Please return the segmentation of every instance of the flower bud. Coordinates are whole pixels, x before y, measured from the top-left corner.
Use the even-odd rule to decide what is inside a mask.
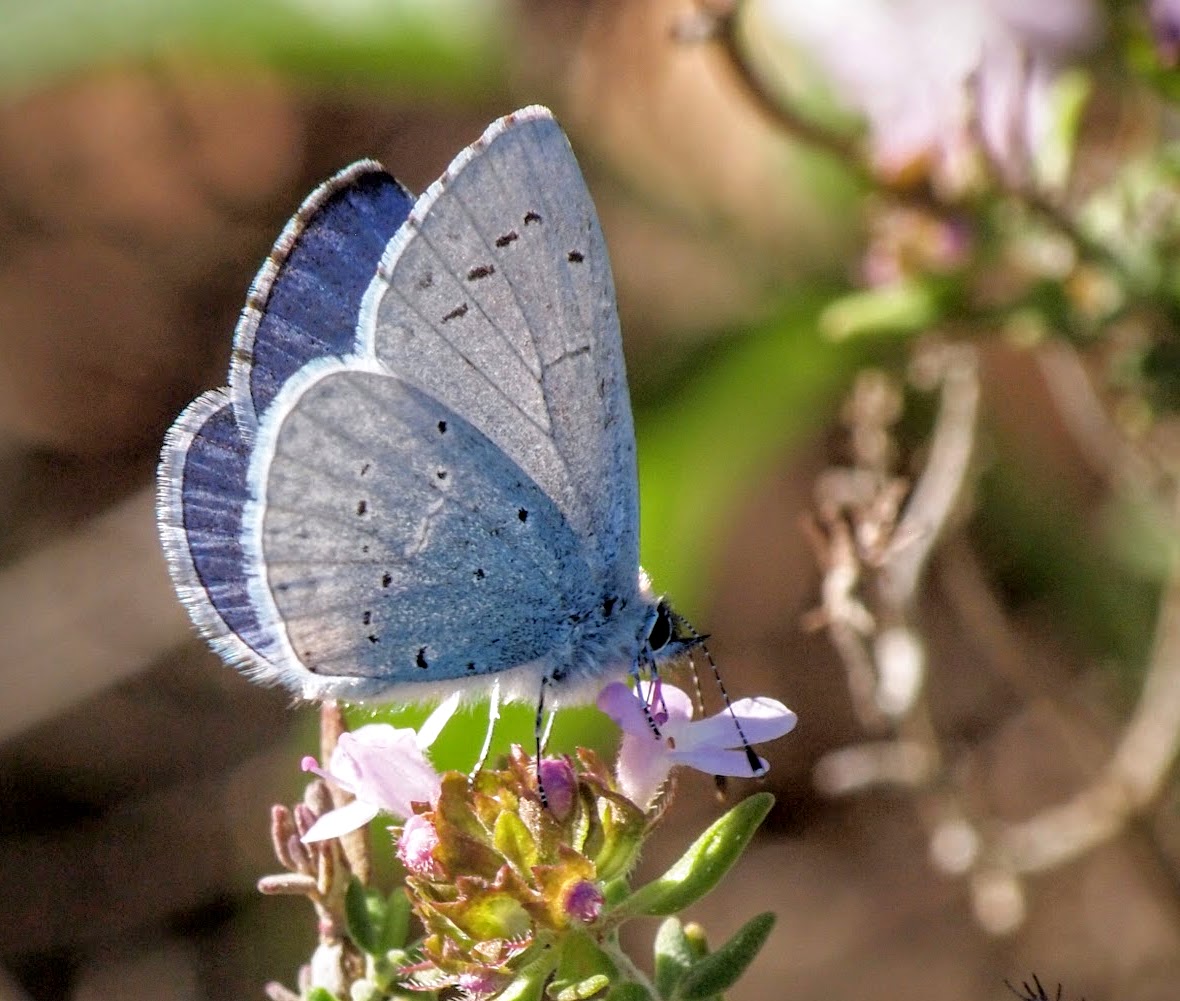
[[[601,913],[604,901],[603,894],[594,882],[587,880],[581,880],[576,882],[567,890],[565,900],[565,911],[571,918],[586,924],[596,921]]]
[[[439,843],[438,835],[433,824],[426,815],[414,815],[407,819],[398,842],[397,857],[409,872],[427,879],[440,878],[443,874],[441,868],[434,858],[433,852]]]

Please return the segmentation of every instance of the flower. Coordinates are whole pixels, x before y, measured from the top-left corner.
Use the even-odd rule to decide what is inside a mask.
[[[606,686],[598,695],[597,706],[618,724],[624,732],[616,767],[619,789],[636,804],[648,804],[675,765],[686,765],[713,775],[756,777],[765,774],[769,766],[765,759],[758,758],[758,770],[752,770],[749,752],[742,742],[758,743],[784,736],[794,728],[797,715],[778,701],[763,697],[738,700],[728,710],[708,718],[694,721],[692,700],[686,693],[668,684],[657,687],[651,708],[645,711],[643,701],[625,684],[616,681]],[[653,720],[657,724],[658,736],[652,729]]]
[[[579,880],[568,887],[565,894],[564,905],[566,913],[571,917],[590,925],[600,917],[604,902],[603,893],[592,880]]]
[[[1148,15],[1151,29],[1160,61],[1169,68],[1175,68],[1180,60],[1180,4],[1175,0],[1150,0],[1148,7]]]
[[[827,79],[840,102],[863,115],[868,124],[875,168],[886,177],[901,181],[928,174],[954,190],[968,180],[971,149],[981,142],[996,167],[1006,174],[1017,169],[1029,153],[1035,153],[1049,132],[1053,84],[1060,69],[1092,45],[1101,20],[1094,0],[1042,0],[1038,5],[1015,0],[967,0],[950,4],[937,0],[849,0],[841,4],[817,4],[804,0],[766,0],[769,25],[804,52]]]
[[[439,843],[438,835],[431,821],[425,816],[416,814],[407,818],[399,838],[396,854],[398,858],[409,872],[427,878],[439,878],[442,874],[440,868],[433,858],[433,852]]]
[[[431,803],[438,797],[441,779],[424,754],[457,708],[459,697],[457,693],[441,703],[417,732],[410,728],[395,728],[388,724],[369,724],[341,735],[325,770],[310,756],[303,759],[303,769],[321,776],[355,797],[352,801],[321,816],[301,838],[304,843],[340,837],[367,824],[382,811],[404,818],[412,816],[414,802]]]
[[[585,942],[604,933],[598,926],[606,908],[606,886],[629,874],[650,823],[636,805],[616,789],[607,765],[589,750],[579,749],[575,758],[549,758],[536,762],[516,746],[503,769],[482,771],[472,779],[460,773],[447,773],[433,802],[406,821],[397,850],[407,869],[406,888],[410,903],[426,934],[417,949],[417,962],[403,971],[421,988],[461,987],[476,999],[497,994],[515,979],[544,986],[558,970],[575,963]],[[544,801],[537,785],[538,765],[545,789]]]

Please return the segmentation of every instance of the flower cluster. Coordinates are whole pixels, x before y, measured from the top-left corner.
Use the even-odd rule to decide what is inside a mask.
[[[642,811],[616,790],[610,773],[593,752],[579,751],[577,762],[547,757],[541,763],[539,788],[532,760],[516,747],[504,769],[482,772],[472,780],[454,773],[444,777],[440,794],[431,808],[410,818],[400,833],[398,855],[407,868],[406,886],[426,933],[420,946],[422,961],[411,969],[416,982],[433,987],[462,986],[471,997],[493,997],[520,976],[545,980],[562,964],[567,944],[583,947],[580,933],[594,934],[603,912],[608,886],[629,873],[648,825]]]
[[[441,706],[418,732],[375,723],[341,735],[325,766],[305,758],[304,768],[353,798],[316,816],[302,808],[297,844],[285,833],[280,858],[292,869],[302,857],[331,859],[334,885],[348,888],[325,895],[314,878],[269,877],[270,892],[303,892],[311,896],[333,940],[322,941],[317,956],[345,957],[324,974],[306,974],[298,996],[272,985],[271,997],[379,1001],[413,992],[455,992],[472,999],[527,996],[591,997],[608,987],[631,983],[654,999],[668,993],[642,976],[619,947],[617,930],[624,921],[642,915],[671,916],[708,891],[736,859],[773,802],[766,793],[750,798],[713,825],[666,876],[634,890],[628,880],[644,841],[661,818],[668,797],[660,797],[673,765],[687,765],[718,775],[761,776],[769,766],[748,747],[790,731],[795,714],[771,699],[747,699],[708,719],[692,720],[692,700],[677,688],[656,684],[644,700],[624,684],[604,688],[598,705],[624,729],[618,761],[613,770],[595,753],[580,748],[574,756],[534,759],[515,747],[502,767],[468,775],[436,772],[425,753],[455,709],[455,699]],[[679,995],[694,976],[709,984],[738,977],[767,935],[774,918],[762,914],[713,954],[670,916],[656,948],[677,950]],[[340,843],[383,811],[403,821],[394,831],[397,857],[405,868],[404,886],[385,897],[349,875]],[[410,942],[411,914],[421,934]]]

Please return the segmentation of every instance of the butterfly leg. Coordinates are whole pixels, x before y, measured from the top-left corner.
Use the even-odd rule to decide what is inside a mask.
[[[641,704],[646,721],[654,736],[659,739],[661,735],[659,726],[652,711],[652,706],[657,706],[662,702],[661,681],[655,661],[645,649],[641,651],[632,665],[631,674],[635,682],[635,695]],[[648,669],[648,692],[644,692],[645,679],[641,668],[645,662]]]
[[[488,724],[484,740],[477,761],[469,777],[469,785],[478,776],[486,763],[490,750],[496,724],[500,717],[501,692],[498,679],[493,679],[492,687],[490,695]]]
[[[733,720],[737,734],[739,738],[751,769],[752,776],[756,777],[763,774],[760,761],[746,737],[739,720],[733,712],[731,701],[718,668],[710,652],[702,640],[699,645],[712,672],[717,685],[724,705]],[[700,689],[696,666],[690,655],[690,662],[699,701],[700,699]],[[719,787],[724,785],[721,777],[717,777]],[[701,712],[703,717],[703,699]]]
[[[541,775],[540,765],[544,743],[547,739],[549,727],[543,727],[546,686],[554,684],[553,679],[546,673],[541,679],[534,724],[535,753],[534,766],[539,798],[543,808],[548,808],[548,801]]]

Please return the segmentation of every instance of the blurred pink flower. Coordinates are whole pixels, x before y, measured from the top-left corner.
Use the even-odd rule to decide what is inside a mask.
[[[1180,61],[1180,0],[1150,0],[1148,14],[1157,52],[1162,63],[1170,68],[1175,68]]]
[[[1001,171],[1013,170],[1048,134],[1051,87],[1060,67],[1094,42],[1100,20],[1094,0],[956,0],[844,0],[840,3],[814,3],[809,0],[763,0],[769,22],[812,60],[840,100],[867,120],[875,166],[884,176],[899,180],[927,170],[938,182],[955,189],[966,181],[972,150],[979,140]]]
[[[685,765],[713,775],[752,777],[764,775],[770,766],[760,757],[758,771],[752,772],[747,752],[741,745],[735,718],[749,743],[760,743],[780,737],[794,729],[797,716],[780,702],[764,697],[738,700],[732,704],[732,716],[729,710],[701,720],[692,721],[693,705],[689,695],[671,685],[659,685],[651,710],[660,734],[654,734],[640,698],[625,683],[617,682],[607,685],[599,694],[596,705],[619,725],[624,732],[615,770],[621,792],[634,802],[644,807],[659,789],[674,765]]]
[[[354,796],[354,801],[321,815],[301,839],[304,843],[338,837],[364,826],[383,811],[403,819],[413,815],[412,803],[433,802],[440,790],[440,777],[426,757],[425,753],[458,706],[458,693],[442,703],[417,732],[409,728],[395,728],[388,724],[369,724],[341,735],[325,770],[310,756],[303,759],[303,769],[317,774]]]

